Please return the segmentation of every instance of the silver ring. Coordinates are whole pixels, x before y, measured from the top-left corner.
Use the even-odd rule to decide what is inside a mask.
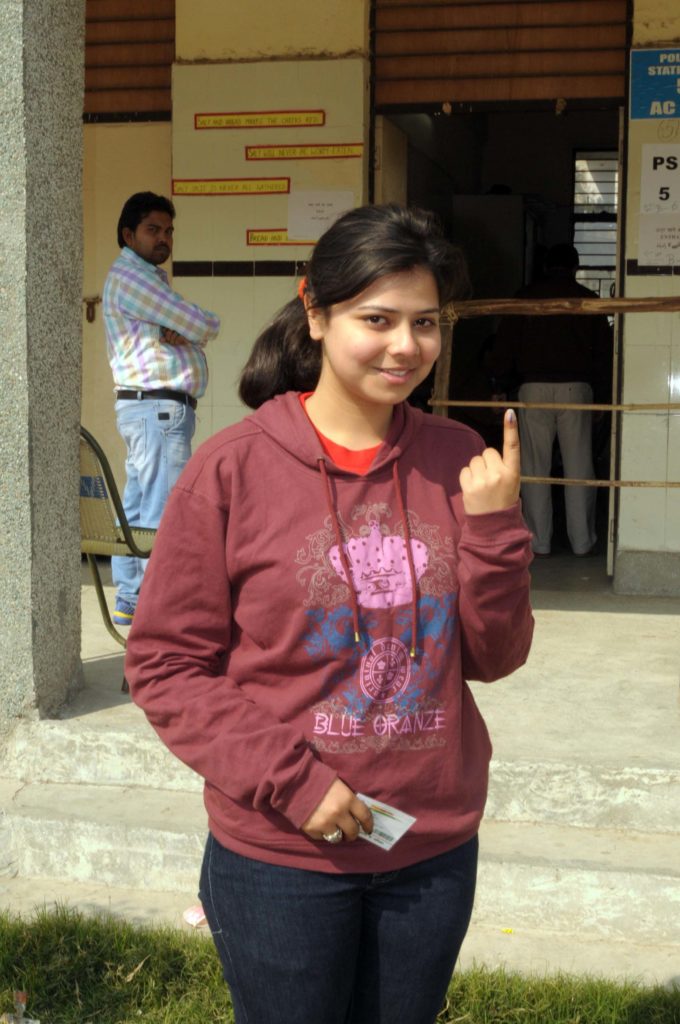
[[[336,844],[342,841],[344,837],[342,830],[338,827],[334,832],[327,834],[323,834],[323,839],[331,844]]]

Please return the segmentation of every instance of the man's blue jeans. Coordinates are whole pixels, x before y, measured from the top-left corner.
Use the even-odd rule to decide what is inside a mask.
[[[246,858],[223,848],[211,834],[206,845],[201,876],[200,896],[231,992],[236,1024],[433,1024],[441,1008],[470,919],[474,897],[478,847],[477,836],[450,852],[400,870],[374,874],[331,874],[273,865]]]
[[[126,444],[126,481],[123,498],[124,509],[131,525],[152,528],[157,527],[170,492],[191,455],[191,441],[195,428],[195,412],[190,406],[173,400],[134,400],[122,399],[115,403],[117,427]],[[117,588],[117,597],[135,607],[147,560],[130,557],[112,557],[112,579]]]

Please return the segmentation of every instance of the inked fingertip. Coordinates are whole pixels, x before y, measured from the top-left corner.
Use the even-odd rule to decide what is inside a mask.
[[[515,424],[517,420],[516,419],[516,415],[514,409],[508,409],[506,412],[506,422],[510,424]]]

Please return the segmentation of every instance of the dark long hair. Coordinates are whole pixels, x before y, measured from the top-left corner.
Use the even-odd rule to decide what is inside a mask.
[[[341,216],[316,243],[306,269],[306,288],[314,307],[324,311],[357,295],[383,276],[422,267],[432,273],[436,283],[441,306],[467,292],[469,283],[464,257],[458,247],[447,240],[434,214],[428,211],[389,204],[356,208]],[[317,384],[321,368],[321,346],[310,338],[304,302],[296,297],[283,306],[257,339],[240,377],[239,394],[245,404],[255,409],[269,399],[288,390],[311,391]]]

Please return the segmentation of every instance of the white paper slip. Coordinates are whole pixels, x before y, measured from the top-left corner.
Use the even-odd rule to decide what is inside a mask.
[[[359,837],[385,850],[390,850],[414,823],[416,818],[378,800],[357,792],[358,796],[372,811],[374,827],[371,835],[360,829]]]

